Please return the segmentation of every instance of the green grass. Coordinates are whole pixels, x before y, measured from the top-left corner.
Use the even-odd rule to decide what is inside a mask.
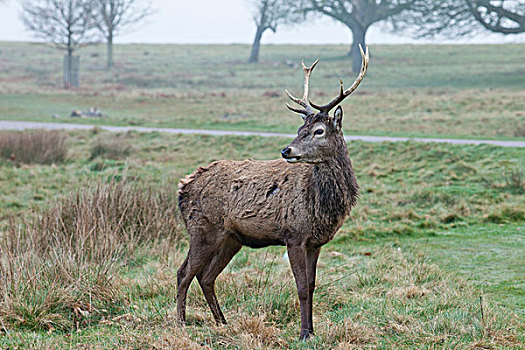
[[[217,292],[230,326],[216,327],[197,283],[190,288],[187,328],[175,324],[176,271],[185,256],[187,240],[156,239],[104,246],[112,258],[90,261],[102,247],[97,244],[68,251],[67,244],[59,244],[55,259],[34,253],[47,248],[25,236],[34,215],[46,217],[58,204],[73,208],[77,193],[92,193],[100,183],[127,182],[166,193],[166,185],[174,188],[181,177],[217,159],[274,159],[289,141],[281,138],[201,136],[134,132],[113,134],[96,130],[69,133],[67,159],[55,165],[23,165],[0,159],[0,263],[22,268],[19,293],[0,295],[0,349],[55,348],[276,348],[399,348],[422,349],[449,348],[517,348],[525,342],[524,247],[525,213],[525,150],[479,145],[351,142],[349,149],[361,190],[360,202],[334,239],[321,252],[314,308],[316,336],[307,343],[298,341],[299,309],[293,278],[282,247],[241,250],[217,281]],[[264,45],[260,65],[247,64],[248,45],[116,45],[114,70],[104,70],[104,47],[96,46],[81,49],[81,88],[70,91],[61,90],[61,53],[43,44],[0,43],[0,119],[193,128],[295,132],[300,120],[284,108],[284,88],[300,95],[303,78],[298,63],[322,59],[310,83],[313,101],[324,102],[336,94],[340,75],[348,86],[354,79],[344,45]],[[525,97],[524,44],[505,45],[401,46],[372,45],[369,73],[357,93],[345,102],[344,131],[348,134],[511,139],[525,139]],[[108,117],[96,120],[67,118],[72,109],[100,108]],[[10,232],[27,246],[12,262],[4,259],[16,249],[5,244]],[[85,315],[86,302],[99,310]],[[180,224],[175,223],[175,237],[183,234]],[[144,227],[131,220],[133,230]],[[98,211],[82,210],[88,216]],[[69,289],[68,280],[78,282]]]
[[[327,245],[320,258],[318,288],[315,299],[314,319],[316,323],[317,335],[307,343],[297,342],[298,314],[294,283],[287,262],[282,259],[283,249],[254,250],[243,249],[220,277],[217,285],[218,294],[231,325],[224,327],[215,326],[198,287],[192,286],[189,298],[189,325],[183,329],[175,325],[175,268],[182,258],[181,254],[170,254],[171,262],[163,263],[151,259],[128,272],[134,286],[125,283],[122,287],[129,296],[129,306],[118,316],[68,332],[46,331],[11,330],[10,336],[3,339],[3,347],[23,348],[32,344],[37,348],[65,348],[82,345],[103,348],[185,347],[205,345],[215,348],[329,348],[347,345],[377,348],[437,348],[466,347],[514,348],[525,339],[512,305],[501,300],[501,291],[490,292],[467,280],[469,273],[453,274],[458,271],[442,254],[457,252],[457,242],[437,242],[441,249],[431,249],[427,243],[418,243],[406,237],[394,242],[357,243],[350,246]],[[500,246],[501,238],[512,238],[504,228],[492,235],[492,246]],[[480,273],[488,260],[478,260],[470,273]],[[479,246],[479,240],[474,236],[460,242],[465,246]],[[481,318],[479,295],[483,295],[484,320]],[[475,260],[475,254],[462,254],[463,259]],[[510,248],[510,254],[519,255],[518,248]],[[490,279],[498,272],[493,270]]]
[[[274,247],[256,250],[243,248],[219,278],[217,292],[230,326],[216,327],[199,288],[194,282],[190,290],[188,312],[189,325],[183,329],[175,325],[176,270],[183,260],[187,246],[186,242],[139,245],[129,259],[115,261],[111,270],[111,283],[117,288],[118,302],[102,319],[87,318],[71,329],[61,330],[56,327],[39,328],[37,321],[27,320],[28,328],[8,325],[9,335],[0,335],[0,348],[68,348],[73,347],[104,348],[197,348],[202,345],[214,348],[330,348],[355,346],[369,348],[514,348],[525,341],[523,291],[523,233],[525,229],[523,184],[515,181],[524,170],[525,150],[487,146],[457,146],[442,144],[351,142],[349,149],[361,190],[360,202],[333,241],[324,247],[320,259],[314,313],[317,335],[307,343],[298,342],[299,310],[289,263],[283,259],[284,247]],[[98,181],[117,181],[125,177],[137,184],[176,186],[177,180],[200,166],[217,159],[274,159],[289,140],[274,138],[244,137],[222,137],[131,132],[115,134],[95,130],[69,133],[67,160],[54,166],[0,164],[0,227],[8,228],[10,215],[26,220],[32,211],[41,212],[74,195],[77,188],[88,190]],[[133,145],[126,154],[119,152],[123,145]],[[105,152],[92,152],[104,141]],[[484,318],[481,317],[480,295],[483,295]]]
[[[431,260],[442,265],[449,271],[456,272],[478,286],[493,300],[497,300],[507,307],[518,311],[522,318],[525,317],[525,259],[521,251],[525,243],[524,225],[486,225],[477,227],[467,228],[450,231],[438,232],[431,238],[423,237],[409,240],[412,244],[424,247],[424,251],[428,254]]]
[[[350,62],[346,54],[348,47],[343,45],[267,45],[262,48],[261,64],[246,64],[249,47],[245,45],[119,45],[115,47],[116,66],[110,73],[104,69],[104,46],[94,46],[80,50],[82,68],[81,87],[74,91],[62,91],[60,82],[61,52],[42,44],[12,43],[0,43],[0,120],[59,121],[104,124],[288,132],[295,132],[298,117],[285,109],[284,88],[300,95],[303,79],[299,61],[311,62],[317,58],[322,59],[311,81],[312,99],[323,104],[337,93],[339,76],[349,86],[356,76],[349,71]],[[344,128],[347,134],[447,137],[461,138],[523,139],[525,135],[525,73],[521,62],[525,52],[525,44],[504,45],[400,46],[376,45],[370,47],[372,56],[368,74],[358,92],[343,103],[345,109]],[[81,120],[67,118],[73,109],[86,110],[91,107],[100,108],[108,116],[101,120]],[[58,120],[51,117],[56,114],[60,116]]]

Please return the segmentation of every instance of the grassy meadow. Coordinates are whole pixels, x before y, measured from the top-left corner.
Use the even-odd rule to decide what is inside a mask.
[[[350,71],[346,45],[304,46],[267,45],[262,48],[260,65],[246,64],[249,48],[245,45],[123,45],[115,47],[115,68],[110,72],[104,69],[104,46],[93,46],[81,49],[81,87],[73,91],[63,91],[61,81],[62,53],[44,44],[14,43],[0,43],[0,118],[4,120],[30,120],[193,128],[294,132],[297,127],[297,116],[285,108],[285,88],[297,95],[301,94],[303,79],[300,63],[303,58],[308,65],[317,58],[321,60],[312,77],[311,85],[312,99],[318,103],[326,103],[338,93],[340,76],[349,87],[356,75]],[[525,139],[525,44],[507,45],[458,45],[398,46],[374,45],[370,47],[371,60],[367,76],[359,90],[342,104],[346,113],[344,127],[347,134],[468,138]],[[81,120],[68,118],[72,110],[86,110],[92,107],[98,107],[108,117],[102,120]]]
[[[321,252],[314,306],[315,335],[307,342],[298,341],[300,319],[295,284],[283,247],[241,250],[217,280],[217,294],[229,325],[216,327],[198,284],[194,281],[188,295],[188,326],[182,327],[175,323],[176,297],[176,271],[184,259],[189,243],[176,206],[177,181],[197,168],[217,159],[275,159],[290,140],[279,138],[163,134],[130,132],[112,134],[97,127],[87,131],[0,131],[0,349],[355,349],[517,349],[525,343],[525,149],[477,145],[457,145],[413,142],[381,143],[352,142],[348,146],[361,191],[359,203],[334,239]],[[61,90],[61,53],[41,44],[0,43],[0,120],[25,120],[101,124],[295,132],[301,119],[285,109],[284,87],[300,95],[303,81],[300,62],[322,58],[310,82],[314,101],[323,103],[336,94],[340,74],[348,87],[356,76],[348,70],[347,46],[263,46],[260,65],[247,65],[247,45],[124,45],[115,47],[115,70],[105,71],[103,46],[81,48],[81,88]],[[480,138],[525,140],[525,45],[427,46],[382,46],[371,46],[370,70],[361,88],[345,102],[344,130],[346,134]],[[87,110],[95,106],[108,116],[102,119],[68,118],[73,109]]]
[[[217,159],[272,159],[287,142],[284,138],[184,136],[132,132],[112,134],[96,129],[66,134],[67,157],[54,165],[1,163],[2,228],[0,271],[5,277],[0,282],[0,315],[5,327],[0,343],[2,348],[243,348],[498,348],[516,348],[524,339],[523,254],[525,222],[522,172],[525,150],[487,146],[454,146],[441,144],[393,143],[371,144],[356,141],[348,145],[362,190],[360,202],[332,243],[323,248],[320,259],[314,313],[316,336],[306,343],[298,341],[299,310],[294,281],[282,247],[255,250],[244,247],[218,279],[217,292],[230,326],[216,327],[198,285],[194,283],[189,293],[188,326],[181,329],[175,322],[176,270],[186,255],[187,240],[176,211],[176,184],[179,178],[201,165]]]

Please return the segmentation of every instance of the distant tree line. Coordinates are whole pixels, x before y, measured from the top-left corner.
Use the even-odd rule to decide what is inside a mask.
[[[313,20],[317,15],[327,16],[345,25],[350,31],[352,35],[352,43],[349,53],[354,71],[360,71],[361,59],[358,46],[366,47],[366,34],[371,25],[382,22],[391,27],[392,31],[407,33],[414,37],[433,37],[441,35],[451,38],[460,37],[477,31],[484,30],[504,34],[516,34],[525,32],[525,0],[299,0],[295,1],[277,0],[251,0],[254,11],[254,19],[257,27],[249,62],[258,62],[260,42],[262,35],[266,29],[271,29],[275,32],[277,25],[288,25]]]
[[[72,67],[74,60],[73,54],[81,46],[94,43],[104,39],[107,45],[107,58],[106,65],[108,69],[113,67],[113,41],[116,36],[127,30],[132,29],[152,13],[151,3],[147,0],[24,0],[23,5],[22,20],[26,28],[36,36],[50,43],[66,52],[64,76],[64,85],[69,88]]]
[[[359,71],[361,63],[359,45],[366,48],[366,33],[372,25],[381,22],[390,27],[392,31],[407,33],[414,37],[432,37],[440,35],[453,38],[484,30],[509,35],[525,32],[525,0],[248,0],[251,4],[256,30],[248,62],[254,63],[259,61],[260,44],[264,33],[269,30],[275,32],[279,27],[311,22],[320,16],[326,16],[345,25],[350,30],[352,41],[349,52],[353,71]],[[109,70],[113,65],[113,43],[115,37],[137,26],[153,13],[150,0],[23,0],[22,20],[28,30],[66,52],[65,65],[65,78],[70,76],[74,52],[81,46],[104,40],[107,46],[107,56],[106,65]],[[65,79],[66,87],[71,83]]]

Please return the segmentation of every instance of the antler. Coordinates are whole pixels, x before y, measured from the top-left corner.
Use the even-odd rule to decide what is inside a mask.
[[[369,59],[368,46],[366,49],[366,55],[360,44],[359,47],[362,58],[362,63],[360,72],[358,76],[352,86],[346,90],[344,90],[343,83],[342,79],[340,79],[340,92],[338,96],[333,100],[327,104],[323,106],[317,105],[310,100],[309,101],[309,105],[315,108],[324,114],[328,114],[328,112],[343,101],[347,97],[353,92],[354,92],[359,85],[363,80],[368,68]]]
[[[303,119],[310,114],[314,113],[312,106],[309,99],[309,81],[311,73],[320,59],[317,59],[310,67],[306,67],[303,60],[302,67],[305,75],[304,90],[302,99],[297,98],[292,95],[288,90],[284,90],[290,99],[304,108],[305,109],[295,108],[286,103],[286,107],[291,110],[295,112],[303,115]]]

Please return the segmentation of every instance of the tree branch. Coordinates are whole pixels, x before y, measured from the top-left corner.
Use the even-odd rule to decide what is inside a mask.
[[[478,22],[485,28],[491,31],[506,34],[516,34],[525,32],[525,3],[520,3],[513,9],[515,12],[512,11],[503,7],[504,2],[502,0],[499,6],[493,4],[487,0],[475,0],[471,2],[467,2],[467,5],[471,13]],[[515,26],[505,26],[501,24],[503,20],[509,21],[515,24]]]

